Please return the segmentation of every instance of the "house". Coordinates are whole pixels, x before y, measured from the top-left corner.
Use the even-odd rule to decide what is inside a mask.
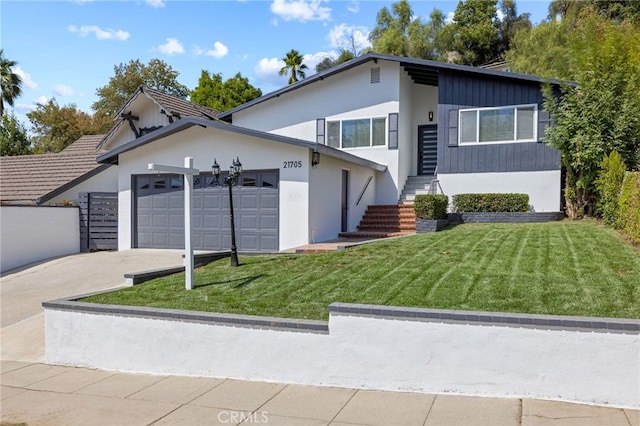
[[[369,205],[396,204],[408,198],[406,189],[420,184],[427,190],[436,177],[441,191],[448,195],[471,192],[517,192],[529,194],[532,211],[560,211],[560,153],[541,142],[545,126],[549,124],[549,114],[542,109],[541,78],[424,60],[368,54],[213,117],[190,117],[176,119],[154,106],[152,100],[137,93],[125,106],[119,126],[100,147],[109,151],[97,158],[101,163],[118,165],[119,217],[119,248],[181,248],[183,243],[183,184],[181,176],[149,172],[148,163],[182,166],[185,157],[192,157],[199,172],[194,184],[193,240],[196,249],[220,249],[230,247],[228,194],[210,172],[215,160],[224,167],[238,157],[245,169],[233,194],[239,247],[240,251],[273,252],[338,237],[341,231],[355,231]],[[136,123],[154,130],[145,132]]]
[[[58,205],[70,202],[77,202],[79,192],[115,192],[117,188],[117,168],[106,164],[96,163],[96,157],[105,151],[101,151],[97,148],[105,135],[85,135],[58,153],[0,157],[0,203],[4,205]]]

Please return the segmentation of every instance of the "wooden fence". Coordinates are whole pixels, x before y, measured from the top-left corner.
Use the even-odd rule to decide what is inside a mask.
[[[80,248],[81,252],[85,252],[101,250],[117,250],[118,242],[118,193],[95,192],[79,194],[80,220]]]

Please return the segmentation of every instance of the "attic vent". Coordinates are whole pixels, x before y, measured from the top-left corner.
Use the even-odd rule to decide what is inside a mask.
[[[378,83],[380,82],[380,68],[378,67],[374,68],[371,68],[371,84]]]

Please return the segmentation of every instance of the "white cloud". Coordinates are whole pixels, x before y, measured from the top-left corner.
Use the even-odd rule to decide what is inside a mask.
[[[455,13],[453,12],[448,12],[446,15],[445,19],[445,23],[448,24],[452,23],[454,20]]]
[[[167,55],[171,55],[184,53],[184,48],[182,44],[175,38],[167,38],[165,44],[158,46],[158,50],[162,53]]]
[[[357,53],[370,46],[369,38],[369,31],[367,27],[348,25],[344,23],[332,28],[326,38],[329,41],[330,47],[343,50],[350,51],[356,50]]]
[[[39,86],[32,79],[30,74],[25,72],[20,66],[14,66],[16,67],[12,67],[12,72],[19,76],[21,79],[24,86],[25,87],[29,89],[35,89]]]
[[[211,56],[217,59],[221,59],[228,54],[228,48],[222,43],[217,40],[214,44],[213,49],[207,50],[197,47],[193,50],[196,55],[204,55]]]
[[[43,105],[47,104],[49,100],[48,98],[44,96],[40,96],[35,100],[36,104]]]
[[[94,25],[86,26],[82,26],[78,27],[74,25],[68,25],[68,31],[72,33],[76,33],[83,37],[87,36],[92,32],[98,40],[115,40],[124,41],[128,39],[130,35],[128,32],[121,30],[106,29],[106,30]]]
[[[78,95],[73,88],[70,87],[63,84],[56,84],[53,89],[53,91],[56,95],[60,96],[65,97],[77,96]]]
[[[347,10],[352,13],[358,13],[360,9],[358,0],[352,0],[350,6],[347,7]]]
[[[146,4],[152,7],[157,8],[162,8],[166,5],[165,4],[163,0],[146,0]]]
[[[48,102],[48,98],[44,96],[41,96],[33,100],[33,102],[28,104],[24,103],[16,103],[12,109],[21,114],[26,114],[32,111],[36,110],[38,105],[44,105]]]
[[[306,78],[316,73],[315,69],[318,63],[319,63],[327,57],[329,56],[334,58],[338,55],[334,52],[326,52],[322,51],[324,52],[319,52],[311,54],[307,54],[303,55],[303,62],[309,69],[305,70]]]
[[[331,19],[331,8],[322,6],[323,3],[326,3],[326,0],[273,0],[270,8],[273,13],[285,21],[297,21],[301,22],[314,21],[326,21]]]

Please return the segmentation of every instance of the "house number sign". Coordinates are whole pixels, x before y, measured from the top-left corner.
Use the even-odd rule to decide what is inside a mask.
[[[284,161],[283,164],[283,168],[302,168],[302,161],[298,160],[299,161]]]

